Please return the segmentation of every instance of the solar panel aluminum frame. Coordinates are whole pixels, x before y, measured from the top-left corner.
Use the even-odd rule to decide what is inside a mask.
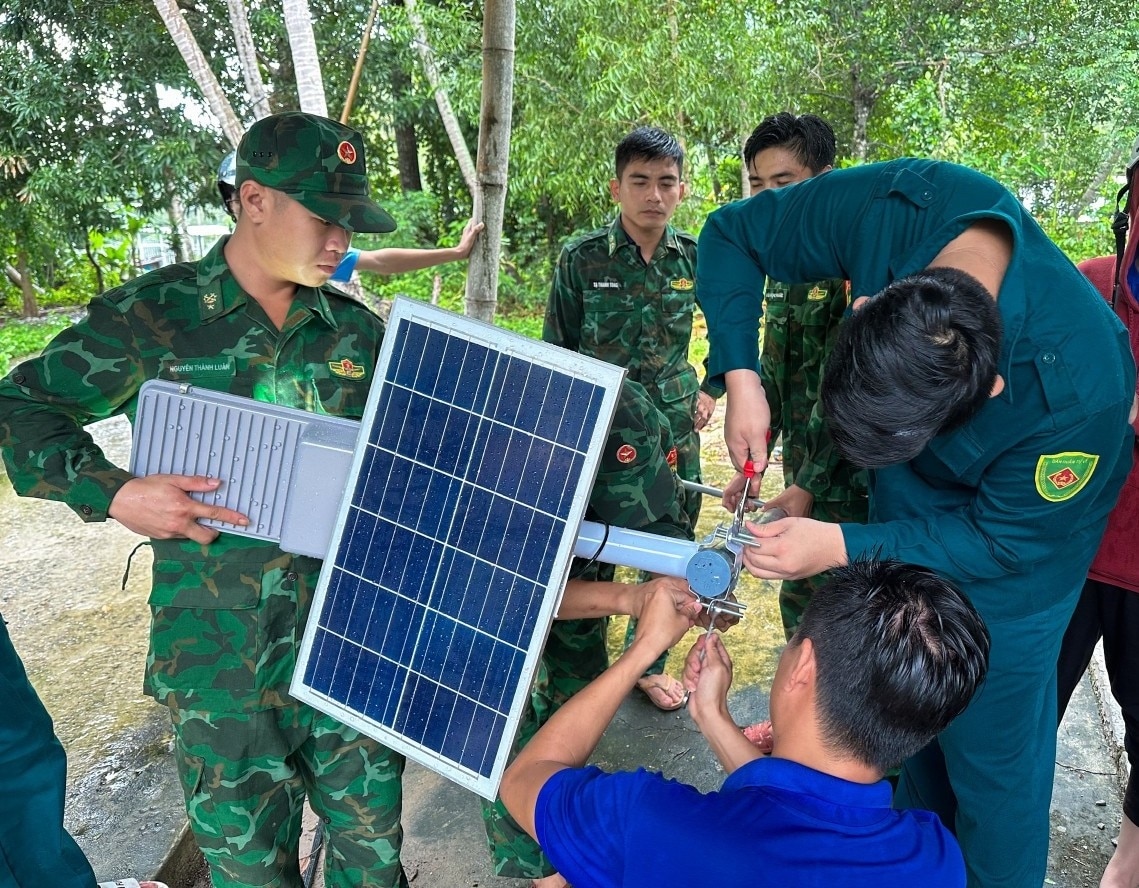
[[[332,536],[333,543],[321,571],[310,617],[303,636],[290,692],[295,696],[426,767],[490,800],[496,797],[517,730],[528,703],[530,686],[563,592],[575,546],[625,371],[617,367],[413,300],[397,299],[394,303],[361,427],[362,434],[353,459],[347,486]],[[369,441],[385,389],[391,386],[393,351],[403,323],[418,324],[525,361],[542,368],[598,386],[601,390],[601,402],[582,455],[583,460],[549,573],[516,685],[508,691],[510,704],[491,767],[478,771],[435,749],[411,739],[311,685],[305,679],[330,593],[330,583],[338,567],[336,558],[354,511],[353,501],[369,449]]]

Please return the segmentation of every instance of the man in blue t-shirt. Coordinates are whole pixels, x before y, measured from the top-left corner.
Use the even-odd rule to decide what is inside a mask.
[[[575,888],[658,888],[662,885],[751,886],[758,883],[804,886],[964,886],[965,869],[958,843],[933,813],[919,810],[894,811],[884,773],[927,743],[965,708],[988,669],[989,636],[980,616],[955,587],[927,569],[894,561],[858,561],[839,569],[811,600],[797,631],[780,658],[770,693],[772,732],[769,757],[747,739],[727,711],[732,664],[717,634],[703,634],[689,653],[684,678],[690,693],[689,711],[728,775],[720,791],[704,795],[687,785],[644,770],[611,774],[584,765],[621,703],[648,663],[682,637],[694,623],[665,592],[653,593],[644,609],[635,641],[605,673],[571,699],[543,726],[506,772],[500,792],[507,807]],[[675,831],[683,823],[684,847],[661,854],[660,835]]]

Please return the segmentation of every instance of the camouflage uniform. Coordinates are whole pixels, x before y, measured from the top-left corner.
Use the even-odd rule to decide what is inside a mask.
[[[542,339],[628,369],[628,379],[643,386],[653,404],[664,414],[675,443],[673,465],[682,480],[700,481],[700,441],[692,421],[700,386],[696,372],[687,359],[695,300],[696,246],[694,237],[668,226],[649,264],[644,263],[639,248],[624,231],[618,214],[613,222],[567,244],[560,254],[548,302]],[[607,665],[603,621],[564,621],[554,625],[548,647],[554,662],[565,663],[566,675],[557,670],[552,680],[556,687],[564,681],[573,687],[583,676],[599,674]],[[701,494],[681,491],[691,526],[695,528],[701,504]],[[602,565],[596,578],[611,581],[614,568]],[[645,674],[663,673],[666,653]],[[636,626],[631,620],[627,642]]]
[[[625,382],[591,496],[586,518],[616,526],[681,538],[693,537],[683,499],[683,490],[666,457],[674,445],[664,416],[653,406],[643,388],[635,383]],[[605,644],[606,619],[555,621],[531,688],[531,706],[521,722],[513,750],[516,754],[563,703],[608,668]],[[483,816],[496,873],[500,876],[535,879],[550,875],[555,871],[536,842],[515,823],[498,799],[492,804],[483,802]],[[612,567],[575,558],[570,576],[590,579],[612,578]],[[571,631],[558,634],[557,630],[568,625]],[[600,650],[600,656],[582,657]]]
[[[676,446],[676,471],[682,480],[700,481],[700,441],[692,423],[700,384],[695,370],[687,360],[695,304],[696,238],[668,227],[649,264],[643,262],[638,246],[624,233],[619,216],[608,226],[570,242],[560,254],[547,306],[542,339],[627,369],[629,379],[643,386],[653,404],[665,415]],[[700,494],[686,494],[686,504],[693,526],[699,513]]]
[[[154,540],[151,641],[144,689],[170,708],[190,825],[211,868],[214,886],[301,885],[297,857],[301,804],[306,794],[327,825],[326,884],[331,888],[408,885],[399,862],[402,757],[287,696],[301,630],[308,615],[320,560],[291,555],[266,542],[224,533],[208,546],[184,539]],[[118,413],[134,419],[139,389],[146,380],[162,378],[319,413],[360,418],[385,327],[380,319],[331,287],[298,287],[281,330],[237,282],[224,259],[225,239],[199,262],[169,265],[92,300],[85,320],[59,334],[40,357],[21,364],[0,385],[0,442],[10,478],[18,493],[64,501],[86,521],[106,521],[112,499],[132,475],[108,461],[82,427]],[[261,120],[239,147],[239,181],[246,147],[257,150],[254,162],[268,163],[280,189],[324,187],[301,200],[312,212],[369,230],[383,230],[391,218],[366,200],[362,144],[352,130],[306,115],[289,114]],[[326,180],[311,171],[315,152],[325,151]],[[246,146],[255,131],[266,139]]]
[[[824,367],[848,304],[848,285],[840,278],[790,286],[768,279],[765,290],[764,339],[760,366],[771,414],[772,442],[782,432],[784,477],[787,485],[795,484],[814,496],[810,517],[823,522],[867,522],[867,473],[840,458],[829,437],[821,411],[820,384]],[[825,578],[825,574],[814,577],[782,581],[779,596],[781,616],[788,640],[794,632],[812,593]]]

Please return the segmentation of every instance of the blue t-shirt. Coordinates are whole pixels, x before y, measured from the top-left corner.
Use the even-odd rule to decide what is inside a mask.
[[[353,248],[349,248],[333,273],[330,279],[333,282],[346,282],[350,280],[359,258],[360,250]]]
[[[755,888],[766,885],[829,888],[915,888],[959,888],[967,882],[959,844],[934,814],[919,810],[894,811],[891,807],[891,786],[885,781],[865,786],[836,778],[784,759],[761,758],[738,769],[726,779],[720,791],[704,795],[689,785],[643,770],[608,774],[595,767],[562,770],[549,779],[539,794],[534,815],[538,841],[560,874],[577,888],[654,888],[713,885],[719,888]]]

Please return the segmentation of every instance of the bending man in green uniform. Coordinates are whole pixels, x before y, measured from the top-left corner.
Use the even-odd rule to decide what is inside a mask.
[[[772,443],[782,434],[785,490],[767,502],[766,508],[781,507],[790,516],[833,522],[865,522],[867,518],[866,473],[840,456],[826,429],[819,396],[824,363],[830,353],[849,302],[847,281],[839,277],[807,283],[784,283],[768,278],[765,285],[764,324],[761,371],[771,416]],[[768,116],[755,128],[745,145],[744,157],[752,194],[802,181],[832,169],[835,157],[835,137],[831,126],[820,117],[783,112]],[[813,591],[824,581],[823,575],[782,580],[779,595],[780,612],[787,639],[791,640]]]
[[[737,467],[749,456],[764,461],[769,411],[757,373],[754,330],[765,278],[805,280],[841,275],[851,280],[855,313],[844,323],[823,379],[823,401],[833,440],[847,459],[870,468],[870,525],[791,518],[751,527],[760,542],[744,557],[748,571],[765,578],[804,577],[860,557],[893,557],[927,566],[959,585],[984,617],[992,637],[989,675],[971,705],[931,744],[903,765],[895,805],[933,809],[954,829],[963,848],[970,886],[1040,888],[1046,867],[1056,734],[1056,655],[1112,505],[1129,468],[1135,369],[1124,330],[1105,303],[1008,190],[980,173],[945,162],[905,159],[832,172],[722,208],[711,215],[700,238],[701,299],[710,324],[712,374],[725,374],[729,398],[725,437]],[[745,484],[742,474],[730,484],[726,501],[733,502]]]
[[[685,506],[685,491],[667,459],[674,446],[668,423],[638,383],[624,381],[590,498],[586,519],[607,524],[677,538],[692,538],[691,528]],[[613,582],[613,566],[575,558],[559,611],[531,687],[531,704],[519,728],[514,750],[520,750],[566,701],[590,682],[581,675],[577,652],[571,645],[555,641],[559,628],[600,625],[598,636],[603,644],[608,616],[627,615],[635,619],[655,591],[667,591],[681,611],[695,600],[683,579],[666,577],[635,584]],[[542,888],[561,888],[566,884],[537,844],[498,801],[481,806],[496,875],[529,879]],[[608,659],[603,646],[600,656]]]
[[[203,527],[200,517],[246,526],[248,517],[190,497],[217,489],[218,479],[172,475],[137,478],[107,460],[83,427],[114,414],[133,418],[140,386],[149,379],[164,378],[320,413],[360,418],[385,326],[377,316],[326,284],[355,231],[391,232],[396,224],[369,196],[361,135],[326,118],[287,112],[259,120],[245,135],[238,149],[236,182],[242,209],[235,231],[198,262],[171,265],[94,298],[84,320],[58,335],[40,357],[19,365],[0,385],[0,445],[16,492],[64,501],[87,522],[111,518],[151,540],[154,559],[146,691],[170,709],[189,821],[217,887],[268,885],[301,886],[297,854],[304,797],[326,824],[325,882],[331,888],[408,885],[399,861],[402,757],[288,696],[299,634],[309,609],[321,562],[289,554],[268,543]]]
[[[672,228],[670,221],[686,190],[682,179],[684,151],[672,135],[655,127],[640,127],[624,138],[615,149],[615,177],[609,181],[610,195],[620,208],[612,223],[568,243],[559,256],[546,311],[543,340],[627,368],[629,379],[643,386],[652,402],[665,416],[675,443],[674,465],[681,479],[700,481],[700,450],[698,430],[712,414],[716,400],[701,390],[697,375],[687,358],[691,336],[696,274],[695,238]],[[601,623],[595,621],[556,624],[550,640],[551,649],[565,649],[561,659],[572,669],[569,678],[579,689],[600,674],[608,665]],[[667,711],[679,708],[685,699],[680,681],[664,673],[663,656],[637,684],[655,705]],[[685,506],[694,529],[700,508],[700,494],[685,492]],[[612,568],[605,567],[600,577],[612,580]]]

